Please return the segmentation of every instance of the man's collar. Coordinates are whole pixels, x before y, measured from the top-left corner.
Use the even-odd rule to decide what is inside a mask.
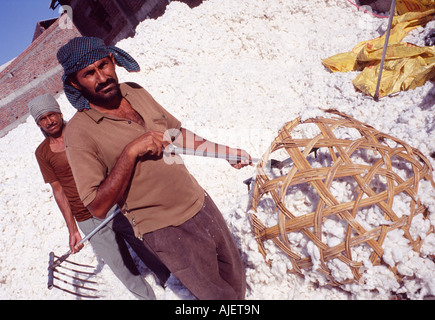
[[[94,121],[97,123],[98,123],[107,115],[100,113],[100,112],[96,110],[91,107],[90,109],[85,109],[78,112],[82,112],[88,116]]]

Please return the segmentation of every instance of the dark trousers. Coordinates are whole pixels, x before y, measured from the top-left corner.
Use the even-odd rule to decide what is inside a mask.
[[[143,235],[143,244],[157,255],[168,268],[197,299],[204,300],[240,300],[245,298],[246,282],[245,270],[242,263],[239,251],[229,230],[220,212],[209,195],[206,194],[203,208],[195,216],[179,226],[160,229]]]
[[[169,277],[170,273],[166,267],[160,260],[160,259],[147,249],[144,245],[135,235],[133,229],[131,225],[126,218],[121,214],[117,214],[114,219],[113,229],[116,233],[122,245],[122,240],[126,241],[130,246],[136,254],[151,271],[156,275],[160,282],[160,285],[163,286]],[[127,250],[123,250],[129,254],[123,254],[124,260],[129,266],[138,272],[134,263],[130,255]]]

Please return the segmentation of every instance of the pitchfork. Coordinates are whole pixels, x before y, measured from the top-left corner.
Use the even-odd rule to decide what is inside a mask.
[[[50,252],[49,256],[48,277],[48,281],[47,286],[50,290],[54,287],[66,292],[80,297],[89,298],[98,298],[98,296],[93,295],[83,294],[69,290],[54,284],[55,279],[70,285],[77,289],[81,289],[93,292],[97,289],[85,286],[89,284],[95,284],[97,282],[86,279],[82,279],[72,275],[66,271],[74,272],[83,276],[90,277],[96,274],[95,273],[76,269],[73,267],[60,266],[64,261],[70,265],[86,268],[95,268],[92,266],[81,264],[67,260],[67,258],[71,255],[72,251],[70,250],[65,253],[61,257],[55,256],[54,252]],[[79,245],[84,243],[92,237],[108,223],[120,212],[120,208],[108,213],[104,220],[91,232],[82,239],[78,244]],[[62,276],[72,280],[73,284],[59,277]],[[61,270],[57,270],[58,267],[63,269]],[[83,284],[79,284],[80,281]],[[56,272],[57,275],[53,274]]]

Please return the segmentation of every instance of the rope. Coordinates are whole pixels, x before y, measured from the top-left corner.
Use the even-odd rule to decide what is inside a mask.
[[[389,18],[389,16],[379,15],[372,12],[364,9],[360,6],[355,3],[351,2],[353,1],[347,0],[347,2],[348,2],[359,9],[360,11],[361,9],[364,13],[368,13],[376,17],[381,18]]]

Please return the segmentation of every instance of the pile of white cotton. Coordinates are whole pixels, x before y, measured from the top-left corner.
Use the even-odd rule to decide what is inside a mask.
[[[120,80],[137,82],[148,90],[160,104],[182,121],[183,126],[212,141],[245,149],[254,157],[261,157],[284,122],[300,116],[304,119],[322,114],[319,108],[334,108],[406,142],[430,158],[435,146],[435,91],[433,82],[427,82],[424,86],[376,101],[353,89],[352,80],[358,73],[330,73],[321,65],[321,59],[350,50],[359,42],[379,36],[388,21],[357,10],[345,0],[237,0],[206,0],[194,10],[175,0],[168,5],[166,13],[156,20],[145,20],[138,26],[134,37],[120,41],[117,45],[138,60],[142,70],[138,73],[129,73],[121,68],[116,69]],[[429,236],[421,250],[421,256],[414,253],[396,232],[385,241],[395,245],[385,247],[385,262],[398,268],[406,277],[405,283],[399,283],[385,266],[367,267],[366,284],[349,285],[342,289],[316,284],[320,277],[308,272],[304,278],[286,273],[289,262],[285,255],[271,245],[267,258],[273,260],[272,268],[267,265],[257,247],[248,215],[249,193],[243,181],[255,174],[252,166],[237,171],[222,160],[184,156],[186,165],[219,206],[239,246],[246,269],[248,299],[388,299],[397,292],[414,300],[435,294],[435,265],[430,256],[434,254],[435,238]],[[0,233],[0,299],[75,299],[75,297],[56,289],[47,290],[48,253],[52,251],[59,255],[68,250],[68,233],[49,186],[44,184],[33,152],[44,138],[30,115],[27,121],[0,139]],[[104,299],[130,299],[134,298],[94,253],[89,245],[71,259],[95,266],[98,294]],[[165,289],[157,286],[153,275],[141,264],[141,271],[154,289],[158,299],[193,299],[191,295],[173,276]],[[431,223],[435,226],[435,193],[430,184],[421,182],[419,196],[430,212]],[[57,98],[67,120],[75,113],[62,92]],[[406,39],[419,45],[429,28],[418,28]],[[415,234],[421,234],[417,224]],[[422,224],[421,230],[430,227]]]

